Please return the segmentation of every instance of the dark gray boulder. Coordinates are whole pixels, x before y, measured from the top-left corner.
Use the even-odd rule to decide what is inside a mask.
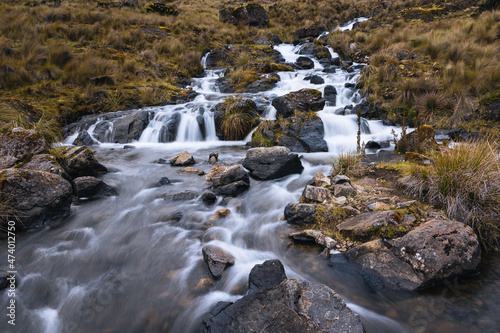
[[[76,146],[91,146],[97,144],[97,143],[90,135],[86,130],[80,130],[77,137],[73,142],[72,144]]]
[[[47,153],[49,148],[45,140],[40,132],[33,130],[25,130],[21,128],[15,128],[11,132],[1,135],[0,136],[0,169],[10,168],[20,163],[24,163],[29,161],[33,155]]]
[[[303,122],[300,128],[298,139],[300,143],[304,146],[306,152],[328,152],[328,147],[327,143],[324,139],[324,125],[321,119],[318,118],[310,121]]]
[[[211,192],[205,192],[201,195],[200,199],[202,202],[209,206],[214,204],[217,202],[217,198],[215,194]]]
[[[105,120],[98,123],[97,123],[94,129],[93,134],[96,139],[101,142],[114,142],[113,139],[113,125],[111,121]]]
[[[139,111],[141,112],[136,112],[115,120],[113,126],[113,141],[116,143],[128,143],[134,140],[138,140],[142,133],[149,123],[149,112],[145,111]]]
[[[262,264],[255,265],[252,269],[249,275],[249,290],[252,291],[267,289],[277,286],[283,281],[287,279],[284,267],[280,260],[276,259],[272,260],[267,260]]]
[[[159,186],[163,186],[167,185],[171,183],[168,177],[163,177],[159,180],[158,184]]]
[[[330,103],[330,105],[336,106],[337,91],[336,88],[330,85],[326,85],[324,89],[324,99]]]
[[[300,68],[305,69],[313,69],[314,67],[314,62],[310,58],[303,56],[299,57],[298,57],[294,64]]]
[[[302,112],[316,111],[320,111],[325,107],[325,102],[320,91],[313,89],[301,89],[301,90],[294,92],[288,94],[283,96],[274,98],[271,104],[277,109],[277,115],[282,116],[286,118],[294,115],[295,110]]]
[[[55,156],[58,162],[71,177],[74,178],[85,176],[96,176],[108,172],[107,168],[97,161],[92,150],[84,146],[78,146],[74,147],[61,147],[53,150]]]
[[[235,165],[230,167],[226,170],[219,173],[211,177],[212,184],[217,194],[227,197],[236,197],[244,192],[249,189],[250,185],[250,179],[247,171],[238,165]]]
[[[9,203],[10,212],[8,218],[16,221],[16,230],[21,230],[38,227],[54,219],[65,216],[69,213],[73,192],[71,184],[59,175],[40,171],[30,170],[6,169],[0,171],[0,197],[1,201]]]
[[[216,189],[217,194],[221,195],[225,197],[236,197],[245,192],[249,189],[250,185],[249,183],[240,180],[220,187]]]
[[[315,84],[319,85],[320,84],[324,84],[325,82],[323,78],[317,75],[313,75],[310,80],[311,84]]]
[[[363,244],[344,253],[332,256],[331,264],[339,269],[355,264],[359,272],[374,289],[412,290],[423,289],[441,283],[446,279],[475,272],[481,260],[481,252],[479,243],[476,236],[470,227],[460,222],[444,220],[432,220],[411,231],[402,237],[387,241],[377,240]]]
[[[315,222],[315,216],[316,212],[317,204],[294,203],[290,203],[285,207],[284,214],[286,221],[291,224],[302,225],[311,224]]]
[[[268,289],[259,290],[244,297],[233,303],[218,303],[207,316],[203,322],[202,331],[214,333],[239,332],[276,332],[285,333],[308,332],[346,332],[359,333],[364,332],[359,315],[353,313],[335,291],[321,284],[299,280],[285,280],[278,285]]]
[[[264,180],[268,180],[280,178],[288,175],[302,172],[304,168],[297,154],[292,154],[288,148],[277,146],[276,147],[266,148],[253,148],[248,150],[245,158],[242,163],[243,166],[250,171],[250,176],[257,179]]]
[[[177,133],[178,129],[178,126],[181,120],[181,114],[178,112],[176,112],[171,115],[166,124],[160,129],[159,142],[172,142],[176,140]]]
[[[80,198],[84,197],[87,198],[99,198],[107,196],[113,194],[113,189],[110,187],[103,181],[97,178],[89,176],[79,177],[74,179],[75,189],[75,195]]]
[[[239,7],[235,9],[231,7],[226,8],[222,9],[219,13],[219,21],[229,23],[236,25],[247,25],[247,26],[263,28],[268,26],[269,20],[268,15],[266,11],[260,4],[251,3],[246,5]]]

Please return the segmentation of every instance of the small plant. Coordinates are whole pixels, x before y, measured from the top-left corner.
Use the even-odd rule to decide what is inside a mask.
[[[151,3],[145,7],[147,12],[152,12],[157,13],[161,15],[166,15],[175,16],[179,15],[179,11],[174,7],[163,3],[157,3]]]
[[[353,176],[357,177],[363,174],[363,168],[361,164],[361,156],[353,152],[341,152],[334,160],[333,164],[332,175],[336,175],[340,174],[348,176]]]
[[[227,98],[223,103],[223,107],[224,111],[220,118],[220,126],[226,140],[242,140],[249,134],[251,130],[258,122],[258,118],[248,101],[244,100],[239,97],[234,97],[232,96]]]
[[[435,92],[428,92],[421,95],[416,98],[416,104],[417,108],[422,115],[429,115],[445,111],[449,107],[449,103],[446,97],[442,94]]]

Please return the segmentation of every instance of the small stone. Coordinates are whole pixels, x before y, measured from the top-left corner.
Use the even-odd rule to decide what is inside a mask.
[[[163,186],[167,185],[171,183],[168,177],[163,177],[159,180],[158,184],[159,186]]]
[[[343,196],[347,197],[351,196],[355,196],[357,195],[357,191],[349,184],[347,183],[345,183],[341,185],[335,185],[334,188],[334,194],[336,197]]]
[[[221,209],[216,211],[214,215],[210,218],[210,221],[219,220],[217,219],[225,218],[231,214],[231,210],[226,208],[225,209]]]
[[[402,202],[397,203],[396,208],[397,209],[402,209],[410,207],[415,206],[417,202],[416,200],[410,200],[412,201]]]
[[[351,182],[350,178],[344,175],[335,175],[337,176],[333,177],[332,182],[333,185],[337,185],[347,183],[351,184]]]
[[[235,261],[233,256],[222,249],[216,246],[212,245],[205,245],[202,249],[203,258],[208,267],[209,271],[216,280],[220,279],[222,275],[224,270],[228,267],[234,265]]]
[[[193,156],[186,151],[180,153],[175,155],[169,160],[172,166],[186,166],[195,164],[195,161]]]
[[[203,193],[201,197],[200,196],[201,201],[208,205],[212,205],[216,203],[217,199],[216,195],[214,193],[210,192],[207,192]]]
[[[416,221],[416,217],[413,215],[409,214],[405,214],[403,218],[402,224],[405,225],[409,225],[415,222]]]
[[[347,198],[345,196],[341,196],[339,197],[335,197],[331,200],[335,203],[336,203],[341,206],[345,205],[347,202]]]
[[[322,173],[323,172],[318,171],[313,178],[310,185],[323,188],[326,187],[331,186],[331,182],[330,178],[329,178]]]
[[[304,190],[301,198],[302,200],[311,201],[322,203],[326,201],[329,201],[332,197],[331,191],[329,189],[307,185]]]
[[[203,175],[206,173],[202,170],[201,170],[191,167],[185,167],[187,168],[183,168],[178,171],[179,173],[192,174]]]
[[[366,207],[372,211],[381,210],[389,210],[390,208],[390,206],[382,202],[376,202],[371,204],[370,204]]]
[[[214,283],[213,279],[209,278],[203,278],[201,279],[200,279],[195,287],[195,291],[199,291],[204,292],[208,291],[214,284]]]

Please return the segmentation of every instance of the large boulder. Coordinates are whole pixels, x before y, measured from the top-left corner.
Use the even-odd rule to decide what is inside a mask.
[[[446,279],[476,271],[481,259],[481,251],[477,237],[470,227],[460,222],[445,220],[431,220],[415,229],[402,237],[391,240],[376,240],[352,249],[343,254],[335,254],[331,259],[333,266],[341,269],[345,266],[355,265],[359,270],[359,272],[371,286],[377,289],[413,290],[426,288],[441,283]]]
[[[34,156],[28,163],[24,164],[21,168],[22,169],[36,170],[46,172],[57,174],[61,176],[66,180],[71,181],[71,177],[61,166],[53,155],[47,154],[39,154]]]
[[[300,160],[297,154],[292,154],[288,148],[277,146],[276,147],[266,148],[252,148],[247,151],[246,157],[243,161],[242,165],[250,171],[250,176],[260,180],[268,180],[280,178],[292,174],[301,173],[304,169]]]
[[[317,118],[318,119],[312,119],[308,121],[304,121],[301,126],[299,131],[298,140],[302,145],[306,152],[328,152],[328,145],[324,138],[324,125],[321,119]]]
[[[25,163],[29,161],[33,155],[40,154],[48,152],[49,148],[45,140],[40,132],[33,130],[25,130],[21,128],[16,128],[10,132],[0,136],[0,169],[10,168],[20,163]]]
[[[113,139],[115,143],[128,143],[134,140],[138,140],[142,133],[149,123],[149,112],[145,111],[139,111],[141,112],[136,112],[115,120],[113,126],[113,132],[114,134]]]
[[[59,175],[40,171],[30,170],[7,169],[0,171],[0,199],[4,202],[8,202],[10,213],[8,218],[16,221],[16,230],[21,230],[40,226],[56,218],[63,217],[69,213],[73,192],[71,184]]]
[[[113,192],[112,188],[108,186],[105,182],[97,178],[89,176],[79,177],[74,179],[75,189],[75,193],[77,197],[82,198],[82,197],[89,198],[98,198],[106,196],[111,195]]]
[[[71,177],[74,178],[85,176],[96,176],[100,174],[105,173],[108,171],[106,167],[99,163],[96,159],[92,150],[84,146],[77,146],[75,147],[62,147],[54,149],[53,153],[58,162]]]
[[[314,67],[314,62],[308,57],[305,56],[301,56],[297,58],[294,64],[300,68],[298,69],[313,69]]]
[[[202,249],[203,258],[213,278],[217,280],[220,279],[225,269],[230,266],[234,265],[234,257],[230,254],[226,252],[222,249],[216,246],[212,245],[205,245]]]
[[[286,220],[291,224],[302,225],[311,224],[315,222],[315,216],[316,212],[317,204],[294,203],[290,203],[285,207],[284,214]]]
[[[281,332],[285,333],[306,332],[346,332],[359,333],[364,332],[359,315],[353,313],[336,292],[322,284],[300,280],[285,280],[275,287],[260,290],[245,296],[234,303],[221,302],[216,305],[204,320],[202,328],[203,332],[217,333],[234,332]]]
[[[169,160],[172,166],[187,166],[195,164],[195,162],[194,158],[191,154],[186,151],[174,155],[170,160]]]
[[[230,7],[222,9],[219,13],[219,21],[224,22],[230,23],[236,25],[241,25],[239,24],[255,27],[267,27],[269,20],[268,15],[266,11],[260,4],[250,3],[235,9]]]
[[[285,118],[290,117],[294,115],[295,110],[302,112],[316,111],[320,111],[325,107],[325,102],[320,91],[313,89],[302,89],[296,92],[292,92],[286,95],[273,99],[272,104],[277,110],[277,115]]]

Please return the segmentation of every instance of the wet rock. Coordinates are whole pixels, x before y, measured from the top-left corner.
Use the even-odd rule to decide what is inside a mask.
[[[250,179],[248,174],[243,168],[238,165],[234,165],[226,170],[215,175],[211,177],[212,182],[212,186],[215,188],[217,193],[226,197],[235,197],[241,194],[247,190],[250,186]]]
[[[363,101],[359,104],[354,107],[351,113],[352,114],[356,114],[360,113],[361,117],[368,119],[379,119],[381,115],[385,112],[382,107],[382,103],[377,103],[371,102],[364,100],[366,101]]]
[[[219,154],[217,153],[210,153],[209,158],[209,164],[215,165],[218,161]]]
[[[273,260],[267,260],[262,264],[255,265],[252,269],[249,275],[249,290],[254,291],[272,288],[278,285],[283,281],[287,279],[284,267],[280,260],[275,259]]]
[[[76,146],[91,146],[96,144],[98,143],[94,140],[92,138],[89,133],[85,130],[80,130],[77,137],[72,144]]]
[[[135,149],[136,147],[132,145],[125,145],[124,144],[123,149]]]
[[[324,89],[324,99],[334,106],[336,105],[337,92],[336,88],[330,85],[326,85]]]
[[[30,228],[38,227],[54,219],[65,216],[69,213],[72,197],[73,190],[71,185],[67,180],[56,174],[32,170],[5,169],[0,171],[0,198],[2,202],[9,202],[9,208],[12,209],[12,215],[8,217],[16,222],[16,230],[22,230]]]
[[[114,142],[113,139],[113,126],[112,122],[106,120],[98,122],[94,129],[93,134],[96,139],[101,142]]]
[[[303,146],[306,152],[328,152],[328,145],[324,138],[324,125],[321,119],[312,119],[311,120],[302,122],[299,131],[298,139],[299,143]]]
[[[42,154],[48,152],[49,148],[41,133],[34,130],[25,130],[21,128],[15,128],[11,132],[1,135],[0,136],[0,169],[10,168],[20,163],[25,163],[29,161],[31,157],[37,154]]]
[[[322,203],[326,201],[330,201],[332,197],[332,193],[329,189],[307,185],[304,190],[301,197],[301,200],[307,202],[313,202]]]
[[[231,210],[226,208],[222,209],[220,209],[216,211],[214,215],[209,219],[212,221],[218,220],[224,218],[225,218],[231,214]]]
[[[188,174],[194,174],[202,176],[206,173],[202,170],[197,169],[192,167],[185,167],[187,168],[183,168],[178,171],[179,173]]]
[[[178,128],[179,124],[181,120],[181,115],[179,112],[175,112],[170,117],[165,125],[160,129],[159,142],[172,142],[176,140]]]
[[[324,84],[325,82],[323,78],[317,75],[313,75],[315,76],[312,76],[310,81],[312,85],[313,84]]]
[[[106,167],[99,163],[96,159],[92,150],[84,146],[79,146],[75,147],[63,147],[52,150],[58,162],[72,178],[75,178],[85,176],[96,176],[100,174],[105,173],[108,171]]]
[[[134,140],[138,140],[142,133],[149,123],[149,112],[145,111],[139,111],[141,112],[136,112],[115,120],[113,124],[113,141],[116,143],[128,143]]]
[[[75,189],[75,195],[80,198],[84,197],[89,198],[98,198],[106,196],[111,195],[113,192],[112,188],[108,186],[105,182],[97,178],[89,176],[79,177],[74,179]]]
[[[310,183],[310,185],[318,187],[323,187],[331,186],[331,180],[320,171],[318,171],[313,178]]]
[[[306,55],[315,56],[317,52],[317,49],[314,43],[306,43],[302,44],[299,50],[298,54],[302,55]]]
[[[168,177],[163,177],[159,180],[158,184],[159,186],[163,186],[167,185],[171,183]]]
[[[175,155],[169,160],[172,166],[187,166],[195,164],[195,161],[193,156],[186,151],[180,153]]]
[[[223,8],[219,13],[219,21],[229,23],[236,25],[243,25],[262,28],[268,26],[269,20],[268,15],[266,11],[261,5],[253,3],[242,6],[235,9],[231,7]]]
[[[461,222],[442,220],[432,220],[422,225],[400,238],[385,242],[378,240],[366,243],[343,254],[332,256],[332,265],[338,265],[341,269],[343,260],[356,264],[360,272],[371,285],[377,289],[384,288],[410,290],[422,289],[441,283],[446,279],[476,271],[481,259],[481,252],[478,240],[472,229]]]
[[[325,235],[325,234],[322,230],[307,229],[302,231],[289,234],[289,237],[296,242],[301,243],[314,243],[319,245],[327,249],[333,249],[337,243],[336,241],[329,237]]]
[[[292,154],[288,148],[276,146],[278,147],[264,148],[253,148],[248,150],[246,156],[242,164],[246,169],[250,170],[250,176],[260,180],[270,180],[280,178],[292,174],[298,173],[300,174],[304,169],[297,154]]]
[[[69,181],[71,181],[70,175],[60,166],[55,157],[49,154],[39,154],[34,156],[28,163],[24,164],[21,168],[22,169],[36,170],[46,172],[57,174]]]
[[[215,194],[211,192],[204,192],[200,198],[201,201],[210,206],[211,205],[215,204],[217,200],[217,198]]]
[[[314,67],[314,62],[310,58],[303,56],[299,56],[301,57],[298,57],[294,64],[300,68],[305,69],[313,69]]]
[[[391,225],[397,225],[398,219],[394,211],[384,211],[380,212],[370,212],[361,214],[346,220],[337,225],[337,229],[345,236],[361,240],[366,240],[378,237],[377,232],[384,227]]]
[[[206,263],[210,273],[215,280],[219,280],[223,274],[224,270],[230,266],[234,265],[234,257],[230,254],[226,252],[222,249],[213,245],[205,245],[202,249],[203,258],[205,263]]]
[[[292,203],[290,203],[285,207],[284,214],[285,218],[289,224],[293,224],[300,225],[311,224],[315,222],[315,217],[317,204]]]
[[[368,141],[365,145],[365,148],[368,149],[380,149],[381,147],[380,143],[379,143],[375,141],[370,141],[372,140]]]
[[[322,95],[320,91],[313,89],[302,89],[296,92],[292,92],[286,95],[273,99],[272,104],[277,110],[277,115],[282,116],[286,118],[294,115],[295,109],[301,112],[318,111],[323,109],[325,104],[325,100],[321,97]]]
[[[223,332],[354,332],[364,332],[359,316],[351,312],[344,302],[332,289],[317,283],[294,279],[292,280],[285,280],[280,284],[272,288],[259,290],[240,299],[234,303],[220,302],[212,309],[203,322],[202,331],[214,333]]]
[[[214,283],[213,279],[209,278],[204,278],[200,279],[195,287],[195,291],[202,292],[207,292],[214,284]]]
[[[216,189],[217,194],[221,195],[225,197],[236,197],[240,195],[249,189],[250,185],[250,184],[244,181],[238,181],[222,186]]]
[[[343,183],[345,184],[338,185],[334,185],[334,195],[337,197],[343,196],[346,197],[355,196],[357,195],[357,191],[349,184],[347,183]]]

